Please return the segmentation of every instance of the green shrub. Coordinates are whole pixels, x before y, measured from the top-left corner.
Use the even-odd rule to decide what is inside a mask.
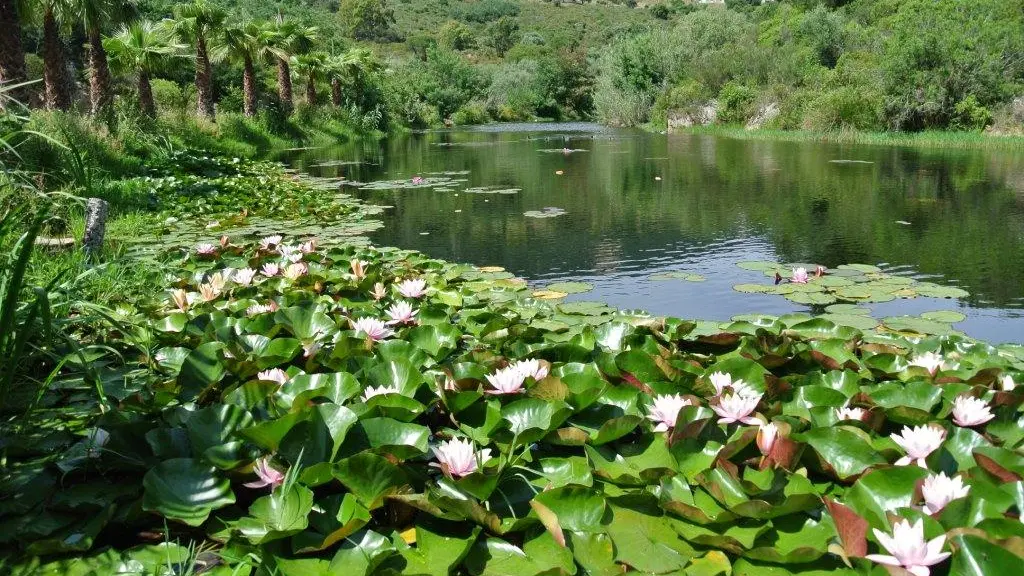
[[[717,119],[719,123],[728,124],[744,123],[752,114],[754,110],[754,104],[758,94],[755,89],[735,82],[729,82],[718,92],[718,108]]]
[[[981,131],[993,123],[993,115],[990,110],[979,103],[976,97],[972,94],[957,103],[954,109],[951,124],[951,128],[956,130],[971,131]]]
[[[452,16],[460,20],[482,24],[494,21],[504,16],[517,16],[520,11],[519,4],[506,0],[480,0],[473,2],[459,2],[456,8],[452,9]]]
[[[452,114],[451,119],[454,124],[459,125],[470,125],[483,124],[489,121],[490,118],[488,114],[486,105],[481,102],[469,102],[461,107]]]
[[[857,87],[843,86],[820,94],[806,105],[803,128],[820,131],[829,131],[850,129],[869,130],[879,129],[882,116],[882,104],[879,97]]]
[[[439,46],[446,49],[459,51],[473,48],[476,44],[476,39],[472,30],[464,24],[458,21],[453,20],[444,24],[438,33],[437,42]]]

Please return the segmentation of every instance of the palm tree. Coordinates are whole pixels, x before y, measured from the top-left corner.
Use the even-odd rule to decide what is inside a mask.
[[[169,21],[155,23],[146,21],[125,26],[114,36],[103,39],[104,46],[118,70],[128,73],[134,72],[137,76],[140,107],[143,113],[150,118],[155,117],[156,111],[150,80],[151,76],[166,65],[169,58],[179,53],[185,47],[175,43],[173,23]]]
[[[316,51],[301,55],[294,58],[295,69],[298,74],[306,78],[306,102],[308,106],[315,106],[317,101],[316,80],[329,70],[329,55],[323,52]]]
[[[384,68],[371,50],[357,47],[348,50],[342,54],[331,58],[327,63],[326,72],[331,79],[332,95],[332,104],[337,107],[342,105],[342,78],[350,78],[356,87],[361,87],[366,80],[366,76],[379,72]]]
[[[189,4],[177,5],[174,10],[178,33],[182,40],[194,44],[196,52],[195,61],[195,83],[197,94],[197,106],[199,114],[212,120],[215,116],[215,111],[212,81],[212,69],[208,44],[209,40],[220,31],[227,17],[226,11],[203,0],[197,0]]]
[[[290,113],[293,107],[293,93],[290,69],[290,60],[294,56],[306,53],[311,49],[317,37],[318,28],[304,26],[293,21],[285,21],[279,12],[278,21],[270,27],[268,52],[267,56],[277,65],[278,87],[279,99],[286,115]]]
[[[68,0],[69,10],[84,24],[89,48],[88,52],[91,113],[95,115],[107,109],[113,101],[112,82],[106,53],[103,45],[101,31],[101,26],[130,22],[138,16],[134,1],[104,0]],[[66,22],[69,26],[72,22]]]
[[[26,80],[26,70],[24,48],[22,43],[21,22],[17,0],[0,0],[0,83],[17,84]],[[0,103],[0,109],[4,105]]]
[[[269,46],[269,34],[266,28],[254,22],[250,22],[228,27],[224,29],[214,54],[216,59],[227,58],[243,62],[243,106],[245,115],[251,117],[256,114],[257,104],[257,89],[255,71],[255,62],[266,54]]]
[[[42,15],[45,102],[47,109],[69,110],[72,103],[73,80],[70,73],[62,41],[60,37],[60,23],[70,21],[73,17],[73,12],[69,3],[63,0],[43,0],[41,8]]]

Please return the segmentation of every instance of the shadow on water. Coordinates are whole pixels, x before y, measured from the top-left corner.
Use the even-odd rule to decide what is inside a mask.
[[[857,262],[876,264],[898,273],[967,289],[972,295],[961,302],[920,298],[870,306],[876,317],[941,309],[960,309],[969,318],[955,327],[973,336],[999,341],[1024,341],[1024,155],[1008,151],[923,149],[849,144],[751,141],[700,135],[659,135],[582,123],[494,125],[474,129],[425,132],[374,142],[301,152],[288,159],[295,166],[321,176],[343,176],[356,182],[407,179],[432,173],[468,171],[465,182],[448,191],[423,188],[355,192],[369,202],[394,206],[384,214],[385,228],[372,238],[379,244],[414,248],[436,257],[482,265],[500,265],[540,286],[560,280],[583,280],[595,284],[595,290],[580,297],[603,300],[620,308],[640,308],[659,314],[722,320],[746,312],[784,313],[805,308],[775,296],[735,293],[734,283],[765,281],[761,275],[736,268],[736,261],[761,259],[834,265]],[[707,282],[651,281],[648,276],[673,269],[704,274]],[[524,213],[559,207],[567,213],[555,217],[529,218]],[[520,191],[506,194],[464,193],[472,187]]]

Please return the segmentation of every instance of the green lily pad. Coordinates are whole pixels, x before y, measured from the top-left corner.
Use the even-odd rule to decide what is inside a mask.
[[[691,282],[702,282],[706,280],[706,277],[700,274],[684,272],[682,271],[669,271],[650,275],[648,279],[653,281],[672,280],[681,280]]]
[[[546,291],[568,294],[573,294],[584,293],[593,290],[594,286],[592,284],[584,282],[562,282],[545,286]]]
[[[923,319],[950,324],[964,321],[967,317],[960,312],[948,310],[941,310],[937,311],[931,311],[922,313],[921,316]]]

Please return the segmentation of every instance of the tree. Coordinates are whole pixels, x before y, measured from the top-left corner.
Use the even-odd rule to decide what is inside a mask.
[[[516,19],[509,16],[503,16],[490,24],[487,29],[486,44],[495,50],[498,56],[502,56],[518,42],[519,36],[519,27]]]
[[[365,48],[351,48],[341,55],[330,58],[327,63],[326,72],[331,81],[331,93],[332,104],[339,108],[342,104],[342,79],[348,79],[358,92],[362,91],[370,75],[379,72],[383,67],[371,51]],[[356,94],[355,101],[361,102],[362,94]]]
[[[113,101],[112,82],[106,53],[103,45],[101,26],[130,22],[136,18],[136,7],[132,1],[127,2],[116,0],[69,0],[70,9],[82,24],[87,35],[91,113],[95,115],[107,110]]]
[[[306,79],[306,101],[308,106],[315,106],[317,102],[316,82],[318,78],[322,77],[329,69],[329,55],[323,52],[315,51],[294,57],[293,61],[295,65],[295,69],[297,73]]]
[[[195,80],[198,113],[211,120],[215,118],[215,112],[212,77],[212,67],[209,52],[209,42],[222,28],[227,17],[226,11],[203,0],[198,0],[189,4],[175,6],[176,31],[181,39],[195,46]]]
[[[473,31],[463,23],[453,20],[447,22],[443,25],[438,33],[437,43],[441,46],[448,49],[460,51],[469,49],[475,47],[476,41]]]
[[[68,4],[59,0],[44,0],[42,8],[43,48],[45,104],[48,109],[69,110],[72,103],[73,82],[70,74],[62,40],[60,36],[60,22],[66,22],[70,20],[71,15]]]
[[[155,117],[156,111],[150,80],[152,76],[167,64],[168,59],[177,54],[184,46],[175,43],[173,23],[169,21],[157,23],[145,21],[122,27],[115,36],[103,39],[104,47],[118,71],[124,73],[135,73],[137,77],[140,108],[145,115],[151,118]]]
[[[369,40],[384,38],[389,34],[391,25],[395,22],[394,12],[387,4],[387,0],[342,0],[340,12],[345,15],[350,34],[353,38]]]
[[[257,109],[257,88],[255,72],[255,64],[267,51],[269,44],[269,34],[266,28],[254,22],[249,22],[233,26],[229,26],[223,30],[214,54],[216,59],[229,59],[242,62],[243,68],[243,106],[244,114],[250,117],[255,116]]]
[[[293,107],[293,92],[291,80],[290,61],[293,57],[310,51],[317,37],[318,28],[312,27],[307,27],[292,21],[286,21],[279,15],[277,22],[270,27],[268,39],[268,50],[266,56],[277,65],[278,92],[280,101],[286,115],[290,113]]]
[[[0,0],[0,83],[20,83],[26,79],[26,72],[24,48],[22,42],[22,37],[20,16],[16,0]]]

